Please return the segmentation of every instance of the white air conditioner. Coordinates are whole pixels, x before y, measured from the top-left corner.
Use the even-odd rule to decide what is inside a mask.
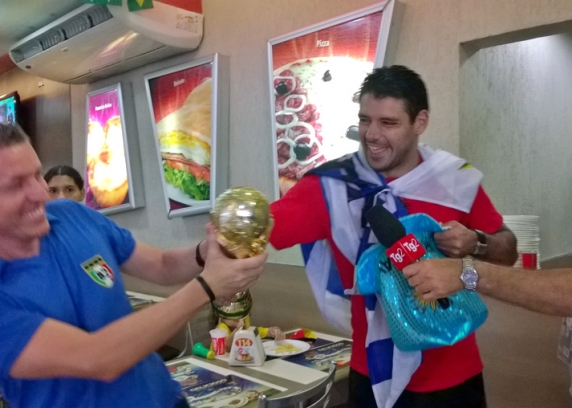
[[[86,4],[69,13],[13,45],[9,52],[10,57],[17,66],[30,74],[55,81],[74,84],[90,82],[126,71],[162,59],[197,48],[203,36],[203,15],[155,1],[153,9],[129,12],[126,3],[122,6],[106,6]]]

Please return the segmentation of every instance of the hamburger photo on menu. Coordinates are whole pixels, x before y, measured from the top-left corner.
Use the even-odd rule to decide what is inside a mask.
[[[188,96],[181,107],[163,118],[157,124],[157,133],[165,180],[171,186],[179,190],[187,197],[194,200],[209,200],[210,195],[211,133],[211,108],[212,78],[205,78]]]

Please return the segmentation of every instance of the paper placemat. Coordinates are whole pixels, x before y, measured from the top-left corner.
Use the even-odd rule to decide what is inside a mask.
[[[322,379],[328,375],[324,372],[285,361],[281,359],[273,359],[275,360],[266,361],[262,367],[248,367],[248,369],[258,371],[267,374],[286,379],[287,380],[303,384],[308,384],[321,379]]]
[[[235,376],[243,378],[256,383],[270,387],[276,389],[280,391],[287,391],[287,388],[282,387],[244,374],[242,372],[240,373],[212,364],[191,357],[183,360],[178,360],[175,364],[179,364],[182,362],[186,362],[191,364],[208,370],[209,371],[225,376]],[[167,365],[170,366],[170,364]]]
[[[167,367],[172,378],[180,384],[182,394],[185,398],[188,405],[192,408],[237,407],[249,407],[253,408],[258,405],[257,401],[262,394],[268,396],[275,395],[287,389],[269,384],[263,381],[251,379],[233,372],[225,374],[229,370],[219,369],[215,366],[202,363],[193,359],[186,359],[175,362]]]

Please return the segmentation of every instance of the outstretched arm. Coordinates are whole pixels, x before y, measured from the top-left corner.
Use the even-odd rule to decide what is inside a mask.
[[[477,291],[493,298],[535,311],[551,315],[566,316],[572,316],[572,269],[534,270],[528,270],[504,267],[483,262],[475,261],[475,268],[479,276]],[[406,267],[403,272],[408,279],[409,283],[426,300],[434,300],[448,296],[464,288],[459,277],[462,269],[462,261],[458,259],[438,259],[415,263]]]
[[[133,253],[129,259],[121,265],[121,271],[129,275],[134,276],[155,283],[166,286],[184,283],[187,283],[202,271],[203,267],[197,264],[196,259],[197,246],[192,246],[163,250],[138,242]],[[206,259],[208,241],[201,241],[198,245],[202,259]]]
[[[209,298],[198,281],[193,280],[164,301],[123,317],[94,332],[89,333],[71,325],[52,319],[46,319],[38,328],[11,368],[10,375],[16,378],[50,378],[63,377],[90,378],[105,381],[112,381],[143,359],[163,344],[185,325],[190,318],[208,302]],[[246,259],[229,259],[221,251],[215,237],[214,229],[210,225],[208,233],[208,261],[201,275],[219,301],[230,300],[236,293],[246,290],[255,282],[263,270],[266,254]],[[136,264],[141,267],[146,266],[137,260]]]

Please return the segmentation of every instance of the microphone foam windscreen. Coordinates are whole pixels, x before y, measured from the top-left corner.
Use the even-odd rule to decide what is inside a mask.
[[[373,233],[381,245],[387,248],[391,247],[396,242],[400,239],[406,236],[406,231],[403,225],[391,212],[381,205],[374,206],[365,213],[365,217],[369,224]]]

